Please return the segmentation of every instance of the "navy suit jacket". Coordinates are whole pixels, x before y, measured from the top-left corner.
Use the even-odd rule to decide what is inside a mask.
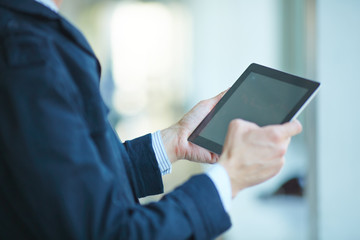
[[[230,227],[230,218],[224,210],[216,189],[211,180],[205,175],[195,176],[166,196],[161,201],[141,206],[138,201],[139,197],[161,193],[163,190],[162,179],[151,144],[151,136],[147,135],[124,143],[120,141],[107,120],[107,108],[104,104],[99,92],[100,66],[91,48],[81,33],[62,17],[32,0],[0,0],[0,239],[212,239]]]

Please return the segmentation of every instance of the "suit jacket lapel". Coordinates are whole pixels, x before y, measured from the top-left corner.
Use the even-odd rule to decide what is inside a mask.
[[[59,20],[61,26],[64,31],[64,33],[80,47],[85,51],[91,55],[95,57],[96,57],[91,47],[88,42],[80,31],[76,28],[69,22],[64,18],[60,16]]]

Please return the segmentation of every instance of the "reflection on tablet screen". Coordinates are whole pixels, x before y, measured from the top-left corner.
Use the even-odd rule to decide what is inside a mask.
[[[214,116],[210,122],[206,125],[199,135],[215,142],[221,145],[224,143],[228,126],[231,120],[238,118],[253,122],[261,126],[281,123],[303,96],[307,93],[307,89],[256,73],[251,72],[246,79],[242,82],[240,87],[235,91],[223,106]]]

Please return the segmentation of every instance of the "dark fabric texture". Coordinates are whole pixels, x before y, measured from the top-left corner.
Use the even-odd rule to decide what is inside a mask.
[[[151,134],[122,143],[107,121],[108,110],[103,102],[99,92],[100,65],[91,48],[81,33],[62,17],[33,0],[0,0],[0,239],[176,239],[212,239],[230,227],[230,218],[224,210],[215,187],[210,179],[204,174],[194,177],[158,202],[140,206],[137,198],[163,192],[162,179],[151,144]]]

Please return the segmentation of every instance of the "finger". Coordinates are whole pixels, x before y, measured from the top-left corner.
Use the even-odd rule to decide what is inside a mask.
[[[207,100],[210,101],[214,104],[211,105],[216,105],[220,100],[226,93],[229,89],[230,88],[226,89],[227,90],[223,91],[214,97],[213,97]]]
[[[219,155],[214,153],[211,153],[211,159],[209,163],[217,163],[219,160]]]
[[[199,122],[195,125],[197,126],[203,119],[215,106],[220,100],[227,91],[227,89],[216,96],[212,98],[205,100],[200,101],[197,105],[192,108],[186,115],[190,116],[193,115],[195,116],[195,120],[199,120]]]
[[[237,138],[243,136],[243,134],[253,129],[256,129],[260,127],[255,124],[255,123],[250,122],[240,119],[234,119],[229,123],[225,141],[225,145],[228,140],[226,139],[228,139],[232,141]]]
[[[283,134],[287,137],[285,138],[291,137],[298,134],[302,131],[302,127],[301,123],[297,120],[293,120],[295,121],[288,122],[282,125],[281,124],[281,128],[283,132]]]
[[[214,97],[216,98],[220,98],[221,99],[227,92],[230,88],[227,88],[227,89],[223,91],[216,96]]]
[[[223,91],[214,97],[204,100],[201,101],[189,111],[192,112],[199,108],[200,108],[206,112],[208,113],[220,100],[225,94],[228,90],[228,89],[224,91]]]
[[[236,130],[239,129],[237,130],[247,131],[247,130],[259,128],[260,127],[256,124],[252,122],[247,121],[239,118],[235,119],[233,119],[229,124],[229,128]]]
[[[298,120],[294,120],[294,121],[286,123],[279,125],[271,125],[264,127],[263,128],[263,129],[266,133],[267,137],[269,137],[272,141],[277,142],[279,142],[291,137],[301,132],[302,131],[302,127],[299,121]]]

